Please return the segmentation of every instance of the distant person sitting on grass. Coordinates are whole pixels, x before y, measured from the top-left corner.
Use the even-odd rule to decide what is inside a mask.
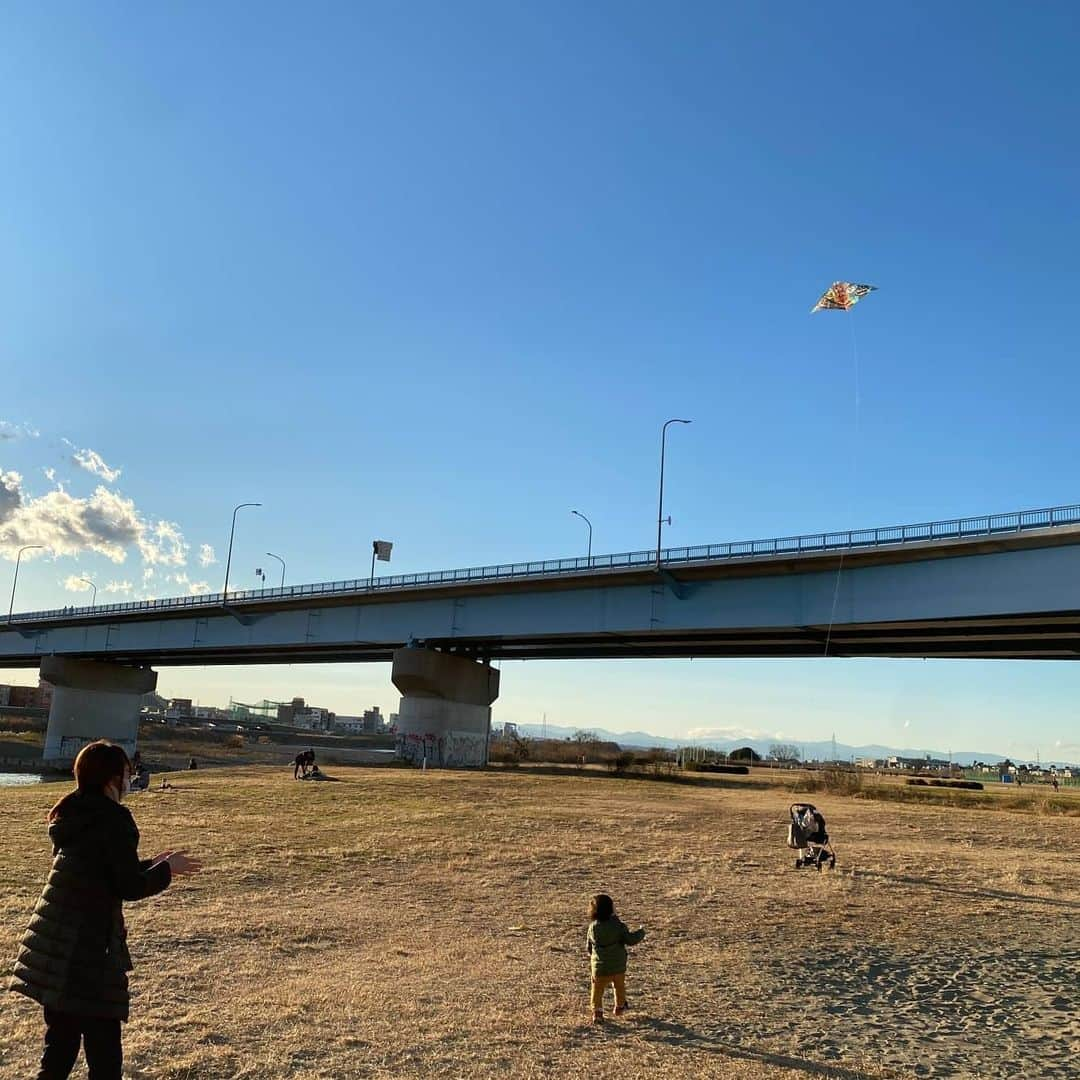
[[[589,910],[590,923],[587,935],[587,950],[591,959],[591,993],[590,998],[593,1023],[603,1023],[603,998],[608,985],[612,986],[615,1000],[614,1015],[621,1016],[628,1007],[625,989],[625,975],[627,963],[627,945],[635,945],[645,938],[645,930],[641,929],[631,932],[616,915],[611,897],[605,894],[598,894],[592,897]]]
[[[166,851],[144,861],[138,858],[139,833],[131,813],[121,804],[130,786],[131,765],[123,748],[100,739],[82,748],[74,762],[76,789],[57,802],[48,816],[54,863],[21,944],[9,988],[44,1006],[45,1044],[38,1080],[66,1080],[82,1046],[91,1080],[122,1080],[122,1024],[129,1016],[128,971],[132,969],[121,903],[146,898],[167,889],[174,877],[199,871],[200,865],[179,851]]]
[[[133,761],[133,767],[130,787],[131,791],[144,791],[149,789],[151,778],[151,774],[149,769],[142,761],[136,762]]]

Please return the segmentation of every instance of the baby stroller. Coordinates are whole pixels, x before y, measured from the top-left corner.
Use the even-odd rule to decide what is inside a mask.
[[[829,841],[824,817],[812,804],[796,803],[790,807],[790,822],[787,841],[789,848],[795,849],[798,853],[795,863],[795,868],[814,867],[820,871],[827,859],[831,869],[836,865],[836,855]]]

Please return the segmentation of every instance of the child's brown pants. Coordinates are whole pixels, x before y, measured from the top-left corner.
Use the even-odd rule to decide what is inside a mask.
[[[603,997],[608,985],[613,986],[616,1008],[626,1005],[625,978],[625,973],[611,975],[594,975],[592,978],[590,999],[592,1010],[597,1011],[602,1010]]]

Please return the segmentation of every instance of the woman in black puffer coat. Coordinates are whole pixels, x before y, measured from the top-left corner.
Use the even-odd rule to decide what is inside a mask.
[[[131,765],[123,748],[101,740],[85,746],[74,762],[77,788],[54,805],[49,815],[49,834],[54,853],[53,866],[20,948],[9,989],[32,998],[44,1007],[45,1048],[37,1080],[64,1080],[72,1070],[82,1042],[91,1080],[120,1080],[122,1072],[121,1023],[129,1018],[128,971],[132,969],[121,903],[151,896],[166,889],[174,876],[195,872],[200,866],[181,852],[164,852],[147,861],[138,859],[139,834],[131,813],[120,804],[130,785]]]

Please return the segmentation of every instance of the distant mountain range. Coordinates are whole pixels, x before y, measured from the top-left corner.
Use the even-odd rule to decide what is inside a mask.
[[[881,759],[896,756],[911,758],[949,759],[950,752],[926,748],[897,748],[876,744],[853,746],[839,742],[825,741],[798,741],[790,738],[780,739],[741,738],[673,739],[638,731],[626,732],[612,732],[601,728],[589,727],[602,740],[615,742],[624,747],[661,747],[673,749],[678,747],[692,745],[723,751],[749,746],[762,756],[767,756],[770,746],[780,743],[797,746],[802,760],[812,761],[847,760],[859,758]],[[517,724],[519,734],[531,737],[542,737],[546,731],[547,738],[560,739],[571,737],[580,729],[555,725]],[[954,763],[965,766],[977,761],[987,763],[1000,762],[1008,756],[996,751],[954,751],[950,755]],[[1064,761],[1043,761],[1044,765],[1069,765]]]

